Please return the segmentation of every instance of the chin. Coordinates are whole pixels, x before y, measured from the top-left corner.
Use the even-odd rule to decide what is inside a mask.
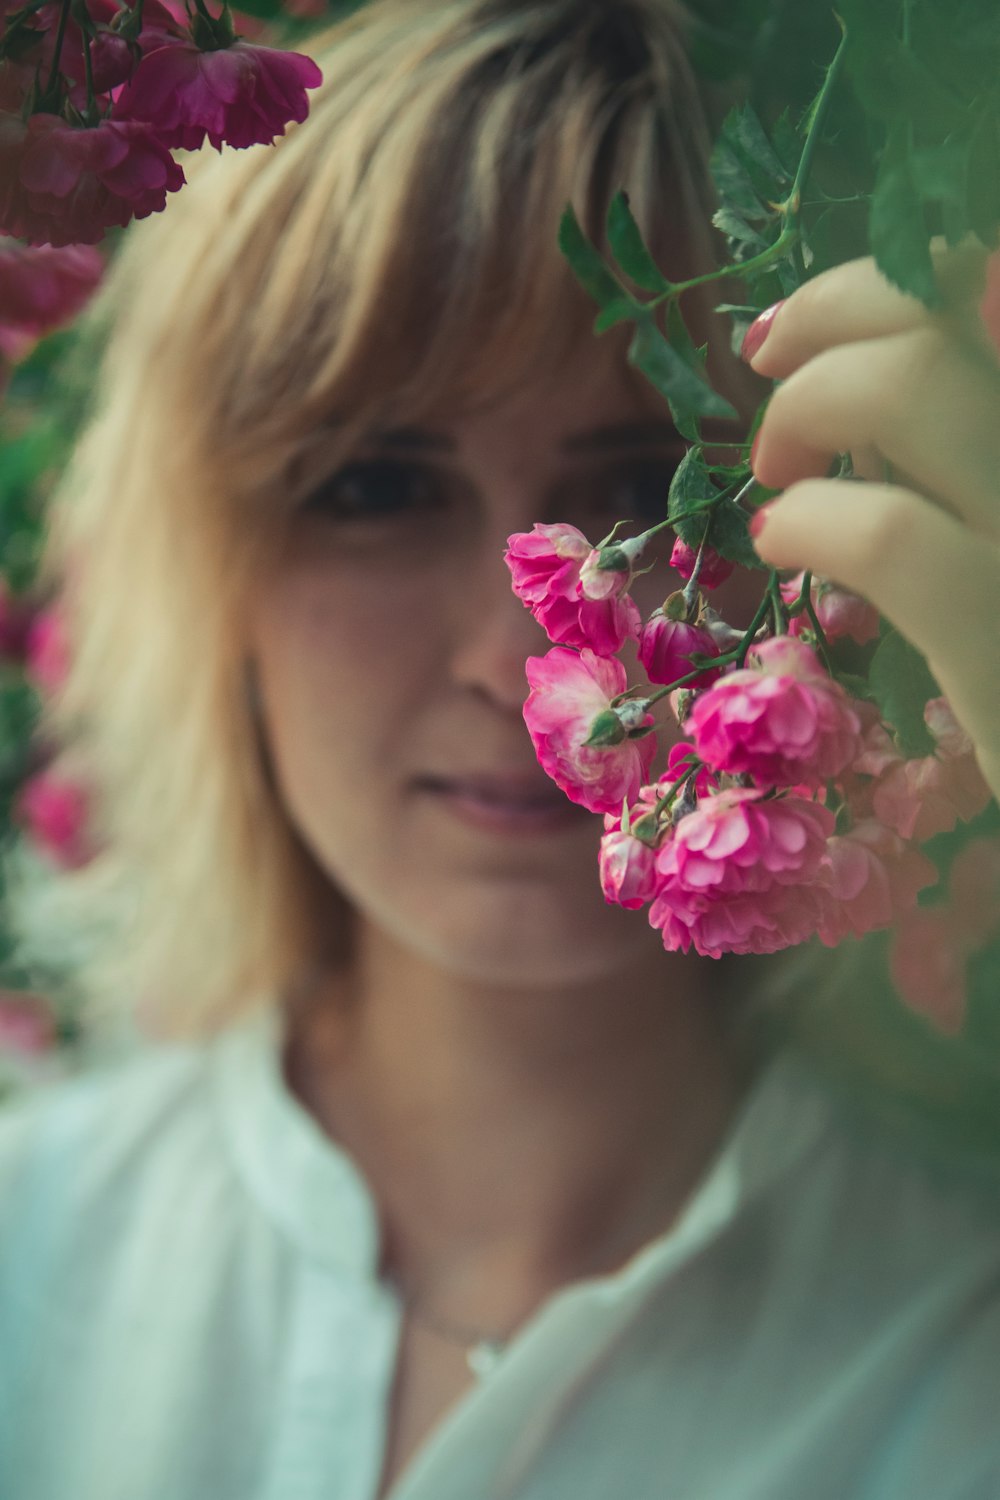
[[[509,988],[560,988],[614,979],[624,967],[631,967],[663,951],[659,936],[649,928],[641,912],[629,912],[603,905],[588,921],[587,903],[581,903],[568,912],[548,913],[537,904],[517,915],[494,913],[499,919],[484,927],[482,910],[452,913],[448,921],[421,921],[396,935],[428,962],[467,982]]]

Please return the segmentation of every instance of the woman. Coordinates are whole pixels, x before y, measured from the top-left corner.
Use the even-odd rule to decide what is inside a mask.
[[[595,821],[555,796],[536,765],[521,719],[525,658],[545,647],[500,563],[506,537],[542,519],[571,520],[593,537],[658,505],[682,447],[610,338],[590,341],[591,312],[554,250],[555,220],[568,197],[593,228],[620,185],[674,276],[709,261],[702,130],[671,3],[377,2],[319,48],[327,83],[307,122],[274,149],[202,163],[176,206],[131,237],[106,298],[117,305],[96,410],[66,485],[52,556],[71,569],[75,668],[58,713],[75,755],[100,772],[102,855],[73,882],[109,932],[89,979],[107,1005],[128,993],[152,1042],[138,1056],[11,1113],[0,1137],[0,1492],[25,1500],[233,1500],[679,1497],[727,1500],[995,1495],[1000,1467],[991,1393],[1000,1337],[1000,1224],[988,1196],[918,1165],[885,1134],[852,1130],[811,1076],[786,1057],[762,1066],[731,1020],[742,971],[666,954],[646,924],[605,906],[594,881]],[[993,774],[1000,751],[990,677],[969,662],[958,622],[928,614],[914,591],[943,570],[971,585],[965,625],[995,634],[997,368],[971,335],[943,329],[859,263],[821,279],[778,311],[754,366],[785,379],[754,458],[768,485],[823,473],[832,451],[883,452],[914,487],[843,494],[799,486],[769,514],[758,545],[778,565],[813,566],[871,594],[927,652]],[[706,304],[688,311],[712,339],[716,381],[747,408],[750,384]],[[926,444],[925,407],[944,392],[962,415],[961,444]]]

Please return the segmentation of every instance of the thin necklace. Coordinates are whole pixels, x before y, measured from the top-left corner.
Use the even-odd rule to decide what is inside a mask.
[[[512,1334],[501,1335],[442,1320],[427,1313],[395,1278],[390,1278],[393,1287],[407,1314],[424,1329],[463,1351],[468,1369],[478,1379],[485,1378],[495,1369],[510,1343]]]

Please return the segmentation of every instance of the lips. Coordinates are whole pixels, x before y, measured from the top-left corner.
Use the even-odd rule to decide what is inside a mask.
[[[545,832],[578,823],[586,814],[572,803],[546,778],[520,773],[463,773],[455,775],[429,775],[418,778],[416,787],[466,821],[501,832],[520,833]]]

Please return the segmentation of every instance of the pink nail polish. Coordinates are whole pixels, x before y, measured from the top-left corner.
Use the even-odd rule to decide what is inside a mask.
[[[762,506],[754,513],[749,523],[749,533],[752,538],[756,538],[760,533],[763,528],[770,510],[772,502]]]
[[[774,318],[787,299],[781,299],[761,313],[748,328],[741,347],[741,358],[748,363],[755,357],[763,345],[772,327]]]

